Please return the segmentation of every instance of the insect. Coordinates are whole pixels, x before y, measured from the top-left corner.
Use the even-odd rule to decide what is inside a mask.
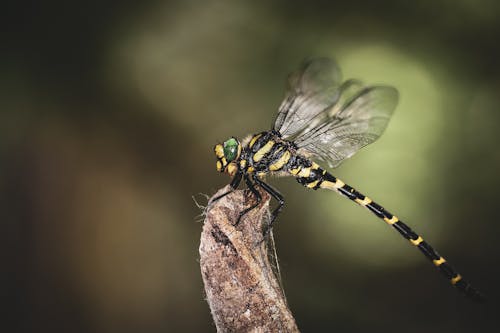
[[[332,190],[366,208],[395,229],[421,251],[456,288],[472,299],[481,300],[483,296],[475,289],[428,243],[397,217],[371,199],[332,175],[312,159],[323,161],[333,168],[362,148],[378,139],[385,130],[399,99],[398,91],[393,87],[381,85],[373,86],[365,86],[360,81],[352,79],[342,82],[339,68],[334,61],[327,58],[318,58],[304,61],[299,68],[289,76],[287,91],[284,100],[280,106],[272,129],[252,136],[242,142],[233,136],[222,144],[217,144],[214,149],[217,160],[216,167],[219,172],[226,172],[231,176],[230,191],[213,200],[215,200],[235,190],[243,179],[249,189],[256,199],[256,203],[241,212],[236,224],[238,224],[242,217],[260,204],[261,196],[255,187],[260,187],[278,201],[278,205],[271,213],[269,229],[284,206],[284,197],[274,188],[263,180],[264,176],[272,174],[293,176],[299,183],[308,188]]]

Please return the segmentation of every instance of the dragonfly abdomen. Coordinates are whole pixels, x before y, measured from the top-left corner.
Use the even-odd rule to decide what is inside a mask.
[[[476,290],[448,263],[444,257],[440,256],[436,250],[419,235],[397,217],[389,212],[384,208],[366,196],[362,194],[321,168],[319,165],[314,162],[301,161],[300,165],[289,171],[296,177],[297,181],[306,187],[313,189],[321,188],[335,191],[362,206],[366,208],[379,218],[383,220],[395,229],[413,245],[417,247],[439,270],[450,282],[453,285],[466,295],[474,299],[482,299],[482,295]]]

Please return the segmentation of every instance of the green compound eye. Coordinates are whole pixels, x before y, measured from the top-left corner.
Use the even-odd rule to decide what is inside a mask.
[[[239,144],[237,140],[233,138],[230,139],[224,142],[224,157],[225,155],[227,161],[230,162],[234,160],[237,156],[238,148]]]

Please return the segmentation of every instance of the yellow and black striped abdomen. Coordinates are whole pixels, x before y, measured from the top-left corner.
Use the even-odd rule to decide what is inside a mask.
[[[300,161],[300,165],[296,165],[289,172],[296,177],[298,182],[309,188],[316,189],[321,188],[336,191],[349,199],[366,208],[379,218],[383,220],[395,229],[412,244],[418,248],[441,272],[451,283],[467,296],[477,300],[482,299],[482,295],[471,286],[470,283],[463,279],[461,275],[430,245],[419,235],[394,215],[378,204],[348,185],[319,167],[316,163]]]

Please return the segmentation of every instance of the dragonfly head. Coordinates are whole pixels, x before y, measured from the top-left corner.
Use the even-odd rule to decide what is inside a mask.
[[[239,141],[236,138],[232,137],[226,141],[222,144],[218,144],[214,147],[214,151],[217,159],[216,163],[217,171],[222,172],[226,172],[233,176],[237,172],[238,168],[237,160],[240,158],[242,147]]]

